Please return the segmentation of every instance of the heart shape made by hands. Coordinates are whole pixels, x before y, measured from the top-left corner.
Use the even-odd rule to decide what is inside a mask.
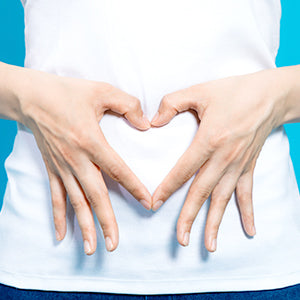
[[[199,127],[199,121],[191,111],[186,111],[177,115],[166,125],[159,127],[152,127],[145,131],[139,130],[130,124],[124,117],[112,113],[106,113],[99,123],[107,141],[110,145],[120,156],[146,187],[149,191],[151,195],[176,163],[179,158],[185,151],[191,143]],[[131,201],[136,201],[132,195],[123,187],[120,185],[121,192],[126,199],[131,199]]]

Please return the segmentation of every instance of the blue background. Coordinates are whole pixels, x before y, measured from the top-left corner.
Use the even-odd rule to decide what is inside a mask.
[[[18,0],[0,0],[0,61],[20,66],[23,66],[25,53],[24,36],[24,21],[23,8],[21,4]],[[281,38],[280,42],[280,46],[276,62],[277,67],[300,64],[300,1],[282,0]],[[0,208],[1,206],[7,179],[4,169],[4,162],[12,149],[14,139],[16,132],[16,121],[0,120]],[[285,126],[290,142],[291,154],[299,187],[300,185],[300,142],[299,138],[300,132],[300,123],[295,124],[286,124]]]

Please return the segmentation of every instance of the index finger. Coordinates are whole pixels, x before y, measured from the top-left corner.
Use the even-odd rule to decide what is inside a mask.
[[[179,159],[175,165],[154,192],[153,197],[153,205],[152,210],[157,210],[174,192],[193,176],[198,169],[206,162],[211,155],[211,151],[209,147],[203,142],[204,138],[199,128],[191,144],[188,148]]]
[[[93,138],[93,143],[89,148],[88,152],[91,160],[97,165],[108,175],[114,180],[121,184],[124,188],[134,196],[146,209],[150,210],[152,198],[150,193],[144,185],[112,147],[110,146],[98,124],[97,125],[97,129],[92,132],[97,132],[98,136]]]

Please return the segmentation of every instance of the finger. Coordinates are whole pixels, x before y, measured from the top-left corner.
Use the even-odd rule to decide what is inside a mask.
[[[134,196],[147,210],[151,210],[152,198],[150,193],[147,189],[141,182],[138,177],[134,174],[124,161],[108,143],[103,134],[100,128],[97,123],[97,127],[93,132],[96,134],[90,139],[94,139],[87,149],[90,159],[94,163],[98,166],[107,174],[114,180],[118,182]]]
[[[205,232],[205,245],[208,251],[215,252],[217,245],[217,237],[220,225],[227,205],[230,200],[233,193],[235,189],[238,179],[241,174],[236,171],[228,171],[220,180],[212,192],[210,205],[206,221]]]
[[[49,163],[45,161],[45,164],[48,174],[50,186],[52,202],[52,209],[55,228],[56,239],[59,241],[63,240],[65,236],[67,227],[66,222],[66,209],[67,211],[66,202],[66,190],[59,176],[50,168]]]
[[[95,252],[97,244],[96,232],[95,227],[94,220],[91,208],[89,204],[84,195],[84,193],[80,185],[77,180],[73,175],[73,174],[67,171],[60,172],[60,174],[65,186],[71,203],[77,218],[79,226],[81,230],[82,236],[84,243],[84,250],[87,255],[91,255]]]
[[[116,249],[118,244],[119,238],[119,234],[117,222],[113,210],[109,196],[108,191],[102,176],[100,169],[91,162],[87,161],[83,162],[84,168],[80,169],[81,174],[75,174],[82,187],[85,194],[87,200],[88,200],[95,212],[102,229],[105,241],[106,248],[108,251],[112,251]]]
[[[184,246],[187,246],[189,242],[189,238],[192,226],[197,215],[203,204],[208,198],[214,188],[223,174],[223,171],[217,159],[211,159],[206,162],[200,169],[193,181],[189,189],[188,194],[185,201],[180,213],[177,223],[177,238],[179,243]]]
[[[240,214],[242,218],[243,226],[248,235],[253,236],[257,233],[256,232],[254,221],[253,196],[252,190],[253,188],[253,177],[256,159],[258,155],[257,154],[255,158],[252,162],[249,170],[243,174],[242,174],[237,183],[236,192],[238,206]]]
[[[190,109],[190,108],[195,110],[198,112],[198,116],[202,114],[203,108],[202,104],[196,99],[199,97],[199,93],[195,93],[195,92],[191,87],[184,89],[166,95],[162,98],[157,112],[154,116],[151,121],[151,125],[156,126],[161,126],[167,124],[173,117],[179,113]]]
[[[200,136],[202,135],[201,130],[198,130],[191,144],[185,152],[179,159],[175,165],[164,179],[161,184],[157,187],[152,197],[153,205],[152,209],[155,211],[180,187],[193,176],[198,169],[205,163],[212,153],[209,146],[204,143],[204,137]]]
[[[146,116],[145,116],[141,107],[141,104],[139,99],[133,96],[128,94],[120,89],[113,88],[110,93],[106,95],[105,100],[103,103],[104,107],[124,116],[130,123],[139,129],[144,130],[149,129],[151,126],[150,122]]]
[[[237,200],[239,211],[242,219],[243,225],[244,228],[248,235],[253,236],[255,235],[256,231],[255,232],[254,218],[252,198],[252,189],[253,181],[252,176],[253,176],[252,172],[248,172],[243,174],[240,178],[237,184],[236,190]]]

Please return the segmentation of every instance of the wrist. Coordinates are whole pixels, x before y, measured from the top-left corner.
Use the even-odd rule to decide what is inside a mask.
[[[0,115],[6,119],[15,120],[13,121],[22,122],[23,120],[22,108],[21,101],[22,97],[20,97],[21,91],[21,87],[24,83],[24,74],[25,68],[24,68],[0,62],[0,95],[1,99],[0,104]]]
[[[279,108],[281,111],[281,115],[279,125],[282,125],[286,123],[295,122],[299,122],[300,118],[300,66],[290,66],[288,67],[281,67],[276,69],[277,73],[276,74],[277,79],[276,80],[276,91],[279,96]]]

